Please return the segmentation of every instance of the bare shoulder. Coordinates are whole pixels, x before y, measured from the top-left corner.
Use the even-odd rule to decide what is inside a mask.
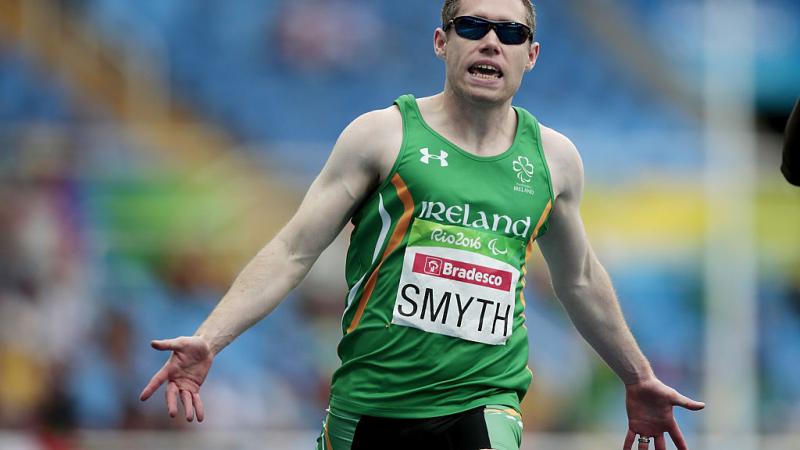
[[[358,117],[347,126],[337,140],[335,151],[348,160],[366,165],[366,167],[379,173],[382,180],[390,170],[400,150],[402,144],[403,132],[402,118],[399,109],[393,105],[387,108],[368,112]]]
[[[563,194],[578,193],[582,190],[583,180],[583,164],[579,153],[573,142],[563,134],[551,128],[540,124],[540,131],[542,146],[550,171],[554,192],[556,198]]]
[[[341,134],[356,138],[361,138],[382,139],[391,138],[393,134],[400,136],[402,135],[402,120],[400,112],[397,106],[393,105],[383,109],[370,111],[361,115],[352,121]]]

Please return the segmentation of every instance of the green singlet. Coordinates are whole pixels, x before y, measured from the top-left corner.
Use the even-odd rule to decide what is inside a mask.
[[[343,335],[337,351],[343,364],[333,375],[330,409],[380,417],[421,418],[447,415],[489,404],[506,405],[517,410],[533,376],[527,366],[528,346],[523,294],[525,267],[535,239],[546,231],[553,198],[549,172],[543,155],[538,121],[525,110],[515,107],[518,123],[513,145],[502,154],[482,158],[459,148],[430,128],[423,120],[414,97],[407,94],[395,100],[403,119],[403,144],[388,177],[361,206],[351,219],[354,225],[346,262],[346,278],[349,289],[342,321]]]

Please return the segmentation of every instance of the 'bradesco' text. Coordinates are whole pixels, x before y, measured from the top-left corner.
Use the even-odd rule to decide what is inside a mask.
[[[494,214],[490,215],[483,211],[473,211],[470,204],[448,206],[442,202],[435,202],[423,201],[421,210],[418,218],[427,219],[433,218],[441,222],[488,230],[495,232],[499,231],[525,238],[530,228],[532,222],[531,217],[516,220],[506,215]]]

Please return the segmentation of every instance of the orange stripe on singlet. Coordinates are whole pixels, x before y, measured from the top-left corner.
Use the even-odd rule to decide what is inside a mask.
[[[524,289],[524,278],[527,273],[527,263],[532,252],[534,242],[540,230],[548,216],[552,206],[552,199],[546,205],[532,234],[526,247],[525,260],[522,270],[523,281],[522,282]],[[525,303],[524,294],[522,291],[520,297],[524,309]]]
[[[330,414],[329,414],[325,421],[324,430],[325,446],[327,450],[333,450],[333,447],[331,443],[328,425]]]
[[[525,261],[526,265],[529,258],[533,248],[533,244],[540,230],[548,216],[550,211],[552,207],[552,200],[547,203],[531,236],[526,249]],[[522,271],[526,272],[525,267]]]
[[[396,189],[397,195],[404,207],[404,211],[398,222],[378,265],[371,274],[364,288],[361,299],[353,319],[350,325],[347,329],[347,333],[351,332],[358,326],[368,302],[376,286],[379,271],[383,263],[386,259],[400,244],[405,235],[412,217],[414,209],[414,203],[406,185],[399,174],[395,174],[391,181]]]

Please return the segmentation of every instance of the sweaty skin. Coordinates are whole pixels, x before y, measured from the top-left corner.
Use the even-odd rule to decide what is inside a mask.
[[[173,351],[165,365],[154,375],[141,394],[142,401],[150,397],[161,384],[167,383],[166,398],[170,416],[177,416],[177,397],[183,402],[186,420],[205,418],[199,391],[215,356],[236,337],[271,312],[290,291],[299,284],[324,249],[331,243],[367,196],[387,177],[402,145],[402,120],[398,109],[394,106],[364,114],[353,121],[340,135],[325,166],[310,187],[294,216],[264,248],[250,261],[194,336],[152,342],[155,349]],[[705,404],[688,399],[657,379],[626,325],[608,275],[592,251],[579,210],[583,189],[583,166],[574,144],[553,129],[541,126],[542,143],[552,180],[555,201],[548,232],[538,240],[552,278],[554,290],[578,330],[625,384],[629,427],[623,448],[630,449],[636,434],[655,437],[655,449],[666,450],[664,434],[668,432],[679,450],[688,449],[672,413],[673,405],[695,410],[703,408]],[[437,27],[433,37],[434,51],[446,64],[445,90],[437,95],[419,100],[419,107],[425,121],[440,134],[467,151],[484,157],[499,154],[512,144],[517,119],[510,105],[525,73],[535,66],[540,44],[533,42],[515,46],[501,44],[493,30],[476,42]],[[525,21],[524,5],[518,0],[462,0],[458,13],[496,20]],[[494,80],[479,79],[468,71],[475,63],[496,65],[504,75]]]

